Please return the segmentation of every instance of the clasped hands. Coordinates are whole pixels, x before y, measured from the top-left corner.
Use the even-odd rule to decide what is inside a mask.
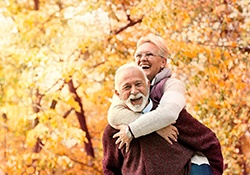
[[[126,133],[126,128],[129,126],[127,125],[119,125],[114,127],[116,128],[114,129],[118,129],[120,131],[113,135],[113,138],[117,138],[115,144],[119,144],[118,148],[121,149],[124,145],[126,146],[126,150],[124,151],[128,152],[130,145],[131,142],[133,138],[129,138]],[[172,142],[177,142],[178,137],[179,133],[177,128],[175,126],[171,125],[169,125],[157,131],[156,132],[168,142],[168,143],[172,145],[174,143]]]

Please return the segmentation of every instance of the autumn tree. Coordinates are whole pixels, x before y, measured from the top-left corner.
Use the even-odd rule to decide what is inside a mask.
[[[1,23],[0,34],[0,87],[0,124],[1,169],[9,174],[101,174],[102,147],[101,142],[102,131],[107,123],[106,116],[113,92],[113,80],[114,72],[120,65],[133,60],[136,42],[142,35],[152,32],[163,36],[166,40],[171,51],[168,62],[173,71],[174,75],[185,82],[187,89],[187,108],[194,116],[214,131],[221,142],[225,166],[225,174],[246,175],[249,171],[249,150],[243,145],[247,143],[247,133],[249,132],[250,100],[249,44],[250,6],[247,1],[183,0],[170,1],[164,0],[120,1],[114,0],[104,1],[53,1],[35,0],[33,1],[7,1],[1,2],[0,19]]]

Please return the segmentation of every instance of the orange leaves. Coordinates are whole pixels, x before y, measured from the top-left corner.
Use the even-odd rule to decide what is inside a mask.
[[[72,109],[73,107],[75,111],[80,112],[81,110],[81,109],[78,102],[75,101],[74,97],[70,96],[68,100],[66,101],[68,105],[72,107]]]
[[[7,169],[9,174],[22,174],[36,172],[51,174],[52,170],[59,174],[101,174],[101,162],[102,156],[101,135],[104,127],[107,123],[106,117],[113,91],[113,76],[115,71],[120,65],[133,60],[133,55],[137,39],[148,32],[160,34],[166,39],[171,52],[171,62],[169,66],[173,69],[173,73],[186,83],[188,94],[187,99],[191,109],[197,117],[215,131],[221,142],[225,162],[229,165],[224,175],[233,174],[240,174],[242,163],[238,160],[242,157],[236,147],[239,142],[239,138],[249,123],[249,108],[250,104],[249,89],[249,55],[239,52],[240,47],[249,45],[249,18],[246,12],[249,5],[244,1],[231,1],[226,4],[221,1],[201,0],[169,1],[165,0],[135,1],[124,0],[122,4],[117,1],[89,1],[78,3],[78,1],[53,2],[41,1],[39,12],[30,10],[30,5],[24,1],[20,3],[2,4],[4,14],[11,22],[5,24],[0,42],[4,51],[0,53],[0,111],[6,113],[8,119],[4,130],[0,128],[2,135],[0,139],[1,145],[7,144],[8,148],[0,147],[8,152],[6,159],[8,163]],[[67,82],[73,81],[86,115],[86,120],[97,157],[92,160],[87,158],[83,143],[86,139],[85,133],[80,130],[75,111],[80,112],[80,107],[68,89]],[[31,148],[36,142],[37,137],[41,138],[44,145],[40,154],[31,155]],[[36,98],[34,89],[38,89],[42,96],[40,106],[32,103]],[[58,101],[54,111],[49,108],[53,100]],[[32,124],[37,117],[40,123],[33,129]],[[39,109],[39,113],[33,114],[32,107]],[[4,135],[12,137],[4,143]],[[33,159],[39,160],[31,166]],[[117,36],[114,31],[121,31]],[[130,22],[139,20],[134,24]]]
[[[213,13],[216,13],[214,14],[219,15],[223,13],[226,9],[226,4],[222,4],[220,5],[215,7]]]
[[[218,68],[214,66],[210,66],[208,71],[208,75],[209,79],[212,84],[216,84],[219,83],[219,76],[218,78],[219,69]]]

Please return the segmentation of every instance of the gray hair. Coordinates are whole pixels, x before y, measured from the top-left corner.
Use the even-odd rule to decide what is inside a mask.
[[[161,37],[157,35],[150,33],[152,34],[149,34],[144,37],[142,37],[138,40],[137,44],[137,48],[141,45],[147,42],[151,43],[155,45],[159,48],[160,52],[160,56],[166,59],[167,59],[170,53],[170,52],[164,39]]]
[[[145,73],[141,67],[134,63],[128,63],[126,64],[125,64],[121,66],[116,70],[115,77],[115,91],[116,89],[119,93],[120,92],[119,85],[119,80],[121,75],[124,71],[128,71],[132,69],[135,69],[139,71],[143,74],[145,81],[146,82],[148,81],[147,77]]]

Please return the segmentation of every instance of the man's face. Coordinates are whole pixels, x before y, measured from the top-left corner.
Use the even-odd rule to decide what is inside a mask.
[[[149,92],[149,82],[146,82],[142,72],[136,69],[129,69],[122,72],[119,79],[119,93],[117,90],[116,93],[125,103],[132,111],[136,112],[140,112],[144,109],[148,102]]]
[[[159,48],[155,45],[152,43],[147,42],[145,43],[144,43],[137,48],[135,55],[135,60],[138,65],[143,68],[144,72],[145,72],[147,77],[150,81],[153,80],[157,73],[158,74],[161,70],[161,69],[165,67],[166,63],[166,59],[162,58],[158,53],[159,53]]]

